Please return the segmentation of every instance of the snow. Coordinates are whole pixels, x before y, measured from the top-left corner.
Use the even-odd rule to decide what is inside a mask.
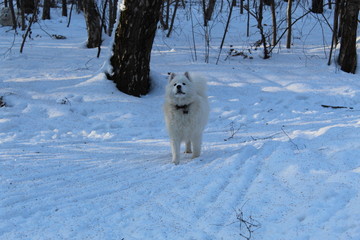
[[[106,39],[100,59],[96,58],[97,49],[85,49],[86,31],[83,16],[74,14],[70,27],[66,28],[67,19],[60,16],[58,11],[53,10],[52,19],[34,24],[31,39],[26,42],[23,55],[19,53],[22,32],[16,34],[7,27],[0,28],[0,95],[7,106],[0,108],[0,239],[245,239],[249,232],[237,217],[262,226],[252,229],[251,239],[281,240],[360,239],[360,113],[360,86],[358,74],[345,74],[334,64],[327,66],[328,45],[324,48],[319,24],[312,25],[310,16],[295,29],[294,44],[291,49],[277,49],[268,60],[260,59],[261,49],[252,51],[253,60],[240,57],[226,57],[231,43],[239,50],[250,48],[239,37],[238,22],[241,17],[236,13],[222,52],[219,64],[215,65],[223,29],[223,23],[214,26],[209,65],[204,62],[204,50],[200,27],[196,33],[198,61],[193,61],[189,25],[178,23],[171,38],[167,39],[160,30],[154,42],[151,66],[154,87],[149,95],[138,99],[118,92],[111,81],[106,80],[103,72],[107,69],[112,39]],[[204,134],[203,153],[199,158],[192,160],[190,155],[183,154],[179,166],[172,165],[169,140],[165,130],[162,109],[167,72],[196,72],[208,78],[211,115]],[[51,39],[47,33],[67,36],[64,40]],[[347,108],[326,108],[321,105],[342,106]],[[187,16],[182,9],[177,17]],[[327,38],[331,33],[323,27]],[[255,32],[251,37],[257,40]]]

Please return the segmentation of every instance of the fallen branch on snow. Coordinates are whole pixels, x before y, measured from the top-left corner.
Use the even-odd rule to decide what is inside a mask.
[[[320,105],[324,108],[328,108],[337,109],[352,109],[350,110],[355,109],[353,107],[339,106],[324,105]]]

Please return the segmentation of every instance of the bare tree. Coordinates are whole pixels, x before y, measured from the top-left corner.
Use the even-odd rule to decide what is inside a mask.
[[[139,97],[148,93],[150,89],[150,81],[149,76],[151,51],[159,19],[161,4],[162,0],[154,0],[150,1],[146,0],[127,0],[123,2],[120,18],[120,21],[115,33],[115,40],[113,46],[113,55],[110,60],[112,67],[112,72],[107,74],[107,77],[115,82],[118,89],[127,94]]]
[[[43,20],[48,19],[50,19],[50,11],[51,1],[49,0],[44,0],[43,7],[43,11],[42,18]]]
[[[344,0],[345,2],[342,16],[341,27],[340,53],[339,56],[338,61],[343,71],[351,73],[355,73],[357,64],[356,43],[356,38],[358,19],[360,4],[360,0]]]
[[[109,22],[108,35],[111,36],[113,31],[114,25],[116,21],[117,14],[117,10],[118,0],[109,0]]]
[[[87,47],[89,48],[93,48],[98,47],[101,43],[101,30],[102,32],[101,25],[100,14],[99,14],[97,6],[94,0],[84,0],[84,14],[86,22],[87,30],[88,34]]]
[[[324,1],[322,0],[312,0],[312,6],[311,11],[314,13],[323,13],[323,7]]]
[[[17,24],[15,12],[13,4],[13,0],[9,0],[9,6],[11,13],[12,22],[13,26],[13,29],[16,29],[17,28]]]
[[[164,30],[167,30],[169,28],[169,24],[170,0],[165,0],[163,1],[162,1],[160,14],[160,18],[159,18],[161,25]],[[166,3],[166,9],[165,6],[165,1]]]
[[[335,0],[335,8],[334,13],[333,26],[333,30],[331,46],[329,56],[328,65],[332,64],[331,63],[332,53],[334,48],[338,43],[338,32],[339,14],[339,4],[341,0]]]
[[[22,6],[24,10],[25,13],[30,14],[34,13],[36,10],[35,5],[35,1],[33,0],[23,0],[22,3],[23,6]]]
[[[269,52],[267,48],[267,44],[265,35],[262,22],[263,18],[263,16],[264,0],[260,0],[259,7],[258,16],[257,18],[258,24],[257,26],[260,32],[261,37],[261,41],[263,45],[264,57],[262,58],[266,59],[270,58]]]
[[[215,6],[216,0],[209,0],[208,6],[207,7],[205,11],[205,17],[207,21],[210,21],[212,17]],[[232,1],[235,3],[236,3],[236,1]]]
[[[62,0],[62,16],[68,17],[67,16],[67,1],[66,0]],[[45,1],[47,0],[43,0]]]
[[[21,16],[21,29],[23,32],[26,28],[25,17],[25,9],[24,7],[25,3],[24,5],[25,0],[20,0],[20,4]]]
[[[34,21],[35,23],[35,21],[37,17],[36,10],[40,1],[41,0],[36,0],[34,7],[34,13],[33,13],[28,25],[27,29],[24,35],[23,34],[23,39],[20,49],[20,53],[24,52],[23,51],[24,46],[27,38],[28,37],[30,32],[31,32],[31,28]]]
[[[287,37],[286,48],[290,48],[291,46],[292,29],[292,1],[294,0],[288,0],[287,17]]]
[[[173,15],[171,21],[170,27],[167,34],[167,38],[168,36],[169,38],[172,31],[174,23],[174,22],[176,15],[178,7],[179,0],[174,0],[176,1],[175,4]]]
[[[272,19],[272,26],[273,34],[272,41],[271,45],[274,46],[276,45],[277,33],[277,28],[276,15],[275,2],[274,0],[270,0],[270,4]]]

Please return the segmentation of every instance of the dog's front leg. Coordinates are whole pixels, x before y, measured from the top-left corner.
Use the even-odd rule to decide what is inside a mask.
[[[201,135],[199,136],[195,136],[192,140],[193,151],[192,158],[196,158],[200,156],[201,150],[202,141],[202,137]]]
[[[176,165],[180,164],[179,163],[180,157],[180,147],[181,141],[177,140],[178,139],[174,139],[171,141],[172,155],[172,162]]]

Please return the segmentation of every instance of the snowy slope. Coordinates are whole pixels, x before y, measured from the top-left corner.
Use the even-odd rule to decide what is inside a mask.
[[[14,35],[7,27],[0,28],[0,94],[7,106],[0,108],[0,239],[225,239],[247,239],[249,232],[239,219],[253,223],[251,240],[360,239],[360,102],[360,89],[359,76],[341,72],[336,66],[327,66],[320,35],[313,34],[298,40],[290,50],[280,49],[268,60],[261,59],[258,52],[253,52],[253,59],[225,56],[230,44],[240,44],[235,22],[231,29],[219,64],[215,65],[218,49],[212,47],[209,65],[204,63],[201,36],[197,36],[199,61],[192,61],[189,33],[177,26],[172,38],[166,39],[160,31],[154,43],[152,61],[153,91],[147,96],[138,99],[118,92],[112,83],[104,78],[110,46],[105,43],[101,58],[96,58],[96,49],[85,49],[86,31],[82,15],[74,15],[70,28],[65,28],[66,20],[54,11],[52,20],[33,25],[32,39],[26,43],[23,54],[19,54],[22,34]],[[204,136],[203,154],[200,158],[191,160],[189,155],[183,155],[179,167],[171,164],[170,147],[164,125],[162,106],[167,72],[193,71],[205,75],[208,79],[211,114]],[[214,46],[219,46],[222,26],[217,26],[213,32]],[[67,40],[52,40],[46,33],[65,35]],[[327,108],[321,105],[347,107],[343,108]]]

